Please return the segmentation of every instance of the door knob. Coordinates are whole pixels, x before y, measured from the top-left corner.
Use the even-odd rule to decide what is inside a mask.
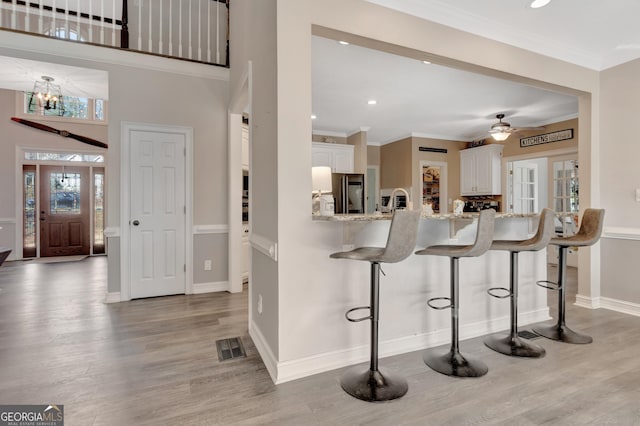
[[[140,224],[139,220],[133,220],[132,223],[132,225],[137,226]]]

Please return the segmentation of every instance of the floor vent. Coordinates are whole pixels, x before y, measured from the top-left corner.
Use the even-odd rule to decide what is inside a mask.
[[[542,337],[530,331],[526,330],[522,330],[517,333],[519,337],[520,337],[531,340],[536,339]]]
[[[232,359],[247,357],[240,337],[234,337],[225,339],[217,340],[216,343],[219,361],[224,361]]]

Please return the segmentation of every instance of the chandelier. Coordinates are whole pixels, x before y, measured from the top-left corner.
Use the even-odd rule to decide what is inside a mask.
[[[54,110],[58,110],[59,115],[63,115],[64,111],[64,107],[63,98],[60,85],[54,84],[54,78],[47,76],[41,76],[42,81],[37,80],[35,81],[33,90],[30,97],[29,104],[30,109],[35,99],[35,101],[40,111],[44,114],[45,111]]]

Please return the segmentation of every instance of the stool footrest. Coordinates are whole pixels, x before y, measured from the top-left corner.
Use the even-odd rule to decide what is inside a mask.
[[[558,283],[546,280],[541,280],[536,282],[537,285],[541,287],[546,288],[550,290],[558,291],[561,287]]]
[[[512,296],[512,292],[507,288],[503,287],[492,287],[487,290],[487,292],[490,296],[501,299],[508,298]],[[507,292],[502,294],[498,293],[499,292]]]
[[[427,300],[427,304],[430,308],[438,310],[442,310],[447,309],[452,307],[451,301],[451,297],[435,297]],[[447,305],[441,306],[434,305],[433,302],[438,301],[440,300],[445,300],[451,302]]]
[[[350,309],[345,313],[345,317],[348,321],[353,322],[360,322],[366,320],[372,319],[371,315],[365,317],[357,318],[350,318],[349,315],[351,313],[360,310],[365,310],[365,309],[370,311],[370,306],[363,306],[361,307],[357,307]]]

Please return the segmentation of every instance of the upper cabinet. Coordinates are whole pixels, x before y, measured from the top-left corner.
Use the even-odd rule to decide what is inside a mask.
[[[331,166],[332,172],[339,173],[353,173],[354,169],[354,148],[352,145],[340,144],[334,144],[318,142],[312,142],[312,166]]]
[[[461,183],[461,195],[466,196],[493,195],[501,195],[501,162],[503,145],[497,144],[490,144],[460,151]]]

